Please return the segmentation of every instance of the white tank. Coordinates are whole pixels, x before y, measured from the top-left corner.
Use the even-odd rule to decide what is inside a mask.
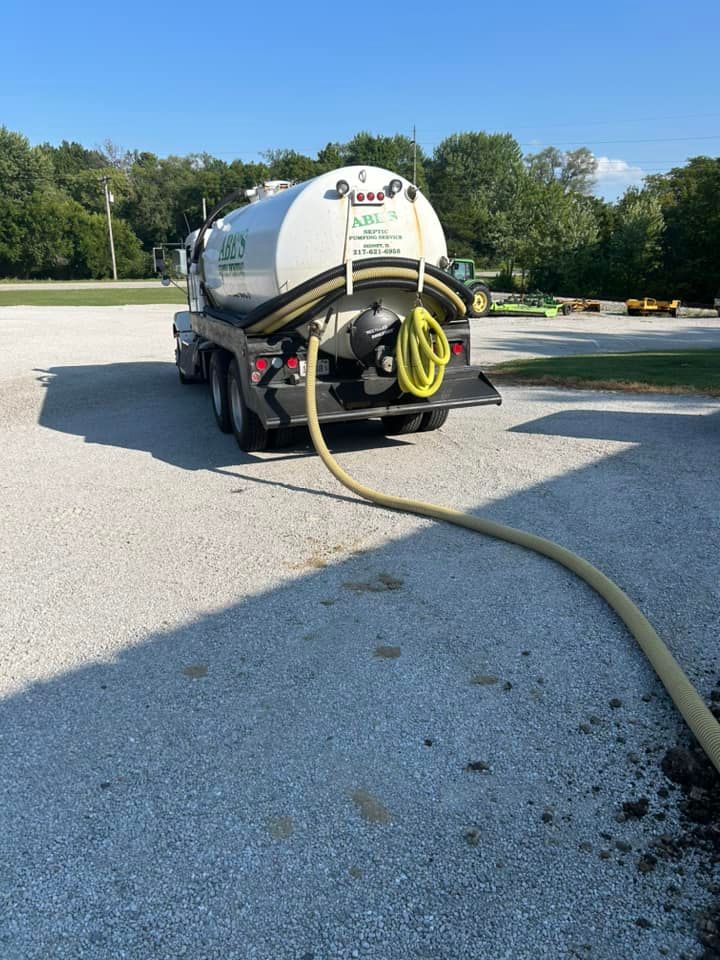
[[[259,190],[256,200],[218,220],[208,232],[201,260],[201,273],[217,307],[243,314],[324,271],[346,262],[382,255],[420,259],[437,266],[447,253],[446,240],[439,220],[428,200],[405,179],[387,170],[374,167],[351,166],[335,170],[295,186],[286,187],[282,181],[267,185],[267,191]]]

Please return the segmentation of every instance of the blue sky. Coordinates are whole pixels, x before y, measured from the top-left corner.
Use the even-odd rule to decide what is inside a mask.
[[[362,128],[377,133],[409,132],[416,123],[418,141],[428,151],[448,133],[464,130],[510,131],[529,152],[551,143],[567,149],[586,145],[601,159],[599,191],[612,198],[629,183],[700,154],[720,155],[720,2],[576,2],[493,4],[392,4],[375,0],[348,4],[279,1],[266,7],[229,2],[125,2],[119,5],[5,0],[0,15],[3,39],[0,63],[0,123],[26,134],[32,142],[75,140],[92,147],[109,138],[122,147],[166,154],[207,151],[227,159],[253,160],[267,148],[286,147],[313,154],[328,141],[347,139]]]

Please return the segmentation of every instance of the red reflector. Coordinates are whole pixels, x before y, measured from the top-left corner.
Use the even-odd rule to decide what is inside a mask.
[[[461,342],[454,342],[451,347],[453,355],[459,355],[463,353],[463,346]]]
[[[369,192],[367,196],[368,201],[372,201],[375,199],[375,195],[373,192]]]
[[[384,199],[384,193],[381,191],[377,193],[377,200],[379,201],[383,201]]]
[[[360,192],[356,194],[356,199],[362,203],[365,199],[365,194],[361,192]]]
[[[269,362],[265,357],[260,357],[255,360],[255,366],[258,371],[263,371],[268,370]]]
[[[294,356],[286,358],[286,365],[289,369],[294,370],[298,368],[298,358]]]

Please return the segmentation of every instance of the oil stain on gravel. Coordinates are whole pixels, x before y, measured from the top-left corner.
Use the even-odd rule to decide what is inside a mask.
[[[198,679],[207,676],[208,672],[208,666],[201,664],[186,666],[182,671],[185,676],[191,679]]]
[[[380,593],[399,590],[403,585],[404,581],[389,574],[385,573],[380,573],[377,577],[369,581],[348,581],[343,583],[343,587],[354,592],[363,593]]]
[[[376,658],[385,659],[396,659],[400,657],[401,653],[401,648],[398,646],[394,646],[380,645],[375,648],[374,655]]]
[[[287,839],[294,833],[294,824],[292,818],[288,816],[270,818],[267,822],[267,828],[272,838],[278,840]]]
[[[352,793],[351,797],[362,819],[369,823],[380,824],[389,824],[392,820],[392,816],[382,802],[376,798],[367,791],[359,787]]]

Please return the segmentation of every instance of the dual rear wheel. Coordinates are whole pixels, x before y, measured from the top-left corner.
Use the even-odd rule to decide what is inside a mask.
[[[217,350],[211,354],[208,371],[208,375],[213,412],[218,426],[223,433],[233,433],[240,448],[247,452],[267,450],[274,433],[266,429],[255,413],[248,408],[243,396],[241,380],[237,360],[223,351]]]
[[[230,417],[230,407],[228,397],[228,371],[230,358],[226,353],[216,350],[211,354],[208,371],[208,377],[213,411],[217,425],[222,432],[231,434],[232,428]]]
[[[243,394],[241,377],[237,360],[222,350],[216,350],[211,354],[208,370],[208,377],[213,411],[217,425],[222,432],[233,434],[240,448],[246,452],[256,452],[265,450],[272,446],[281,446],[287,442],[291,434],[291,428],[280,428],[272,430],[265,428],[257,415],[247,406]]]
[[[383,429],[387,435],[404,435],[417,432],[426,432],[436,430],[443,426],[447,420],[449,411],[445,409],[435,409],[427,412],[412,414],[388,416],[382,418]]]

